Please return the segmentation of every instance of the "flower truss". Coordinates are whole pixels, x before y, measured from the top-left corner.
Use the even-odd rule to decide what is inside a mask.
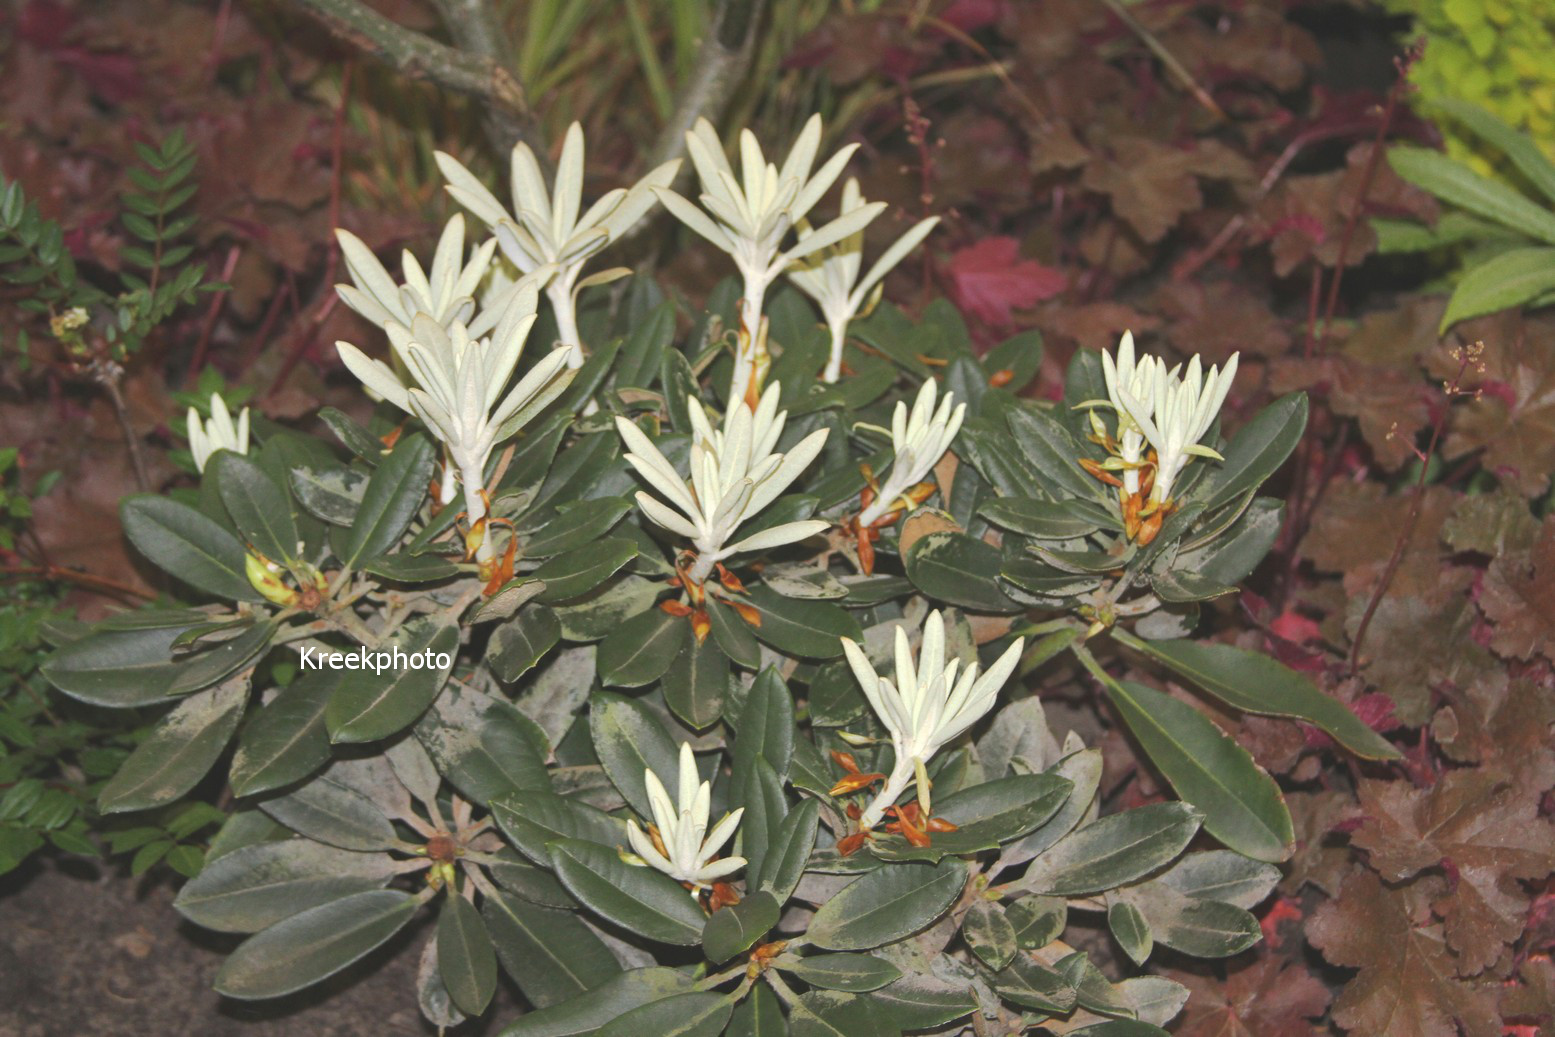
[[[860,282],[859,277],[862,264],[863,234],[861,230],[819,252],[812,254],[788,272],[789,279],[819,305],[831,335],[830,355],[822,377],[825,382],[835,383],[840,376],[843,350],[848,325],[862,310],[872,307],[884,277],[904,259],[938,225],[939,217],[930,217],[918,222],[897,240],[873,265]],[[846,216],[863,208],[865,204],[856,179],[850,177],[844,184],[839,215]],[[801,243],[814,233],[805,223],[797,227]]]
[[[910,412],[905,401],[898,401],[894,409],[891,432],[894,458],[889,474],[856,520],[860,529],[868,529],[891,513],[918,501],[910,492],[929,474],[956,436],[964,419],[967,404],[954,405],[954,393],[946,392],[936,408],[937,384],[932,378],[924,381]]]
[[[728,813],[708,832],[712,785],[707,781],[701,781],[690,745],[682,742],[679,756],[678,803],[672,800],[658,776],[650,768],[644,771],[645,784],[654,819],[645,833],[634,820],[628,820],[628,836],[635,855],[625,855],[626,861],[638,866],[650,866],[691,887],[693,892],[711,888],[712,883],[745,866],[747,860],[741,856],[716,857],[719,850],[733,838],[743,813],[743,807]]]
[[[740,135],[742,177],[737,178],[712,125],[702,118],[686,136],[688,151],[700,179],[702,209],[664,187],[653,189],[670,213],[732,257],[743,279],[742,324],[729,400],[744,399],[758,363],[762,308],[767,287],[796,261],[858,233],[885,208],[884,203],[864,203],[805,236],[785,251],[781,245],[788,232],[803,220],[838,177],[857,145],[847,145],[811,175],[823,130],[819,114],[810,118],[780,168],[767,160],[755,136],[746,128]]]
[[[660,526],[690,540],[697,556],[687,575],[692,584],[701,585],[721,560],[741,552],[768,549],[802,540],[828,529],[829,523],[818,520],[787,522],[731,543],[740,525],[770,505],[814,460],[827,438],[828,429],[816,430],[786,453],[774,452],[788,414],[779,409],[780,387],[771,385],[754,409],[739,399],[730,404],[721,429],[714,430],[700,404],[690,407],[693,428],[689,478],[683,478],[641,429],[623,417],[615,418],[618,430],[629,451],[624,457],[650,485],[668,501],[668,505],[642,490],[635,496],[645,515]]]
[[[1127,535],[1146,545],[1155,538],[1163,519],[1174,509],[1173,486],[1193,456],[1224,460],[1217,451],[1199,442],[1213,425],[1236,374],[1239,354],[1233,354],[1223,370],[1213,365],[1204,373],[1199,355],[1192,356],[1184,371],[1182,364],[1168,370],[1159,356],[1136,357],[1132,333],[1124,333],[1115,357],[1104,352],[1102,358],[1108,400],[1085,401],[1084,407],[1109,407],[1117,413],[1116,433],[1110,434],[1092,409],[1093,440],[1104,446],[1112,456],[1102,463],[1081,461],[1095,476],[1118,488]],[[1120,470],[1121,480],[1108,473]]]
[[[190,447],[197,469],[203,473],[211,455],[223,449],[246,455],[249,441],[249,408],[243,407],[235,424],[225,402],[218,393],[211,393],[211,417],[203,423],[196,409],[190,406],[187,416],[187,430]]]
[[[476,311],[475,294],[490,265],[497,244],[490,240],[477,249],[466,264],[464,260],[465,228],[463,216],[455,214],[444,227],[428,272],[407,249],[402,256],[403,285],[396,283],[366,244],[349,231],[339,229],[335,232],[353,284],[336,286],[341,299],[363,317],[384,328],[393,322],[408,330],[415,316],[422,313],[446,328],[458,320],[478,335],[490,329],[471,324]]]
[[[466,514],[471,530],[469,544],[487,579],[495,551],[486,531],[485,469],[495,445],[511,436],[562,391],[571,379],[566,348],[556,349],[530,369],[510,391],[504,392],[515,370],[536,315],[538,293],[534,277],[520,283],[509,298],[489,338],[475,338],[458,319],[445,328],[425,314],[415,316],[408,330],[394,322],[384,326],[393,348],[408,373],[404,380],[385,363],[371,359],[350,343],[336,342],[340,357],[356,377],[385,400],[421,419],[445,448],[458,479],[465,489]]]
[[[860,644],[844,637],[842,645],[855,676],[870,705],[890,733],[896,762],[882,789],[858,819],[864,832],[874,827],[916,777],[921,814],[928,815],[928,785],[925,766],[940,748],[969,729],[994,705],[999,690],[1012,672],[1024,646],[1024,638],[1018,638],[981,677],[976,662],[962,670],[960,659],[945,661],[945,633],[942,613],[936,609],[928,615],[915,665],[906,631],[899,625],[896,630],[895,681],[878,676]]]
[[[435,157],[448,183],[449,193],[491,228],[506,257],[526,275],[551,265],[556,270],[545,290],[557,319],[561,344],[568,347],[568,366],[576,368],[582,365],[583,351],[576,323],[576,294],[580,288],[612,279],[623,271],[609,271],[579,284],[583,264],[612,241],[618,239],[647,213],[654,201],[653,190],[669,186],[681,164],[678,159],[656,167],[629,189],[615,189],[605,194],[580,216],[584,176],[585,142],[581,126],[574,121],[566,133],[552,191],[548,191],[535,156],[525,143],[516,144],[511,155],[513,210],[509,211],[463,164],[441,151]]]

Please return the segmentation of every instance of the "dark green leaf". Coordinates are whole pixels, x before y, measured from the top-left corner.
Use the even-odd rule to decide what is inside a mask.
[[[604,535],[633,507],[632,501],[624,497],[603,497],[560,505],[557,516],[537,531],[523,546],[524,556],[534,558],[547,558],[582,547]]]
[[[696,638],[683,635],[678,655],[674,656],[663,676],[661,684],[666,703],[674,714],[692,728],[698,730],[704,729],[719,720],[731,681],[730,661],[711,637],[699,643]],[[677,619],[675,624],[684,630],[688,625]]]
[[[717,1037],[722,1034],[732,1012],[734,1002],[730,996],[709,991],[700,991],[675,995],[634,1008],[613,1020],[599,1031],[599,1037],[644,1037],[647,1033],[659,1037]]]
[[[904,559],[907,575],[919,589],[932,598],[976,611],[1002,613],[1018,611],[1020,607],[1001,590],[996,580],[1001,564],[999,549],[964,533],[941,531],[923,536],[912,545]]]
[[[331,698],[324,715],[331,740],[337,743],[373,741],[390,736],[414,724],[437,696],[449,674],[458,649],[459,631],[458,626],[438,626],[429,619],[406,625],[377,652],[370,652],[363,658],[377,662],[374,670],[358,669],[349,671]],[[391,666],[400,651],[411,664],[419,658],[428,665]],[[447,659],[447,665],[436,664],[437,658]]]
[[[1204,812],[1204,828],[1230,848],[1255,859],[1274,862],[1285,860],[1293,850],[1294,834],[1290,815],[1278,788],[1268,774],[1254,762],[1250,754],[1194,707],[1137,683],[1125,681],[1108,685],[1114,704],[1141,746],[1183,799]]]
[[[668,968],[653,967],[631,970],[620,974],[587,993],[554,1006],[526,1014],[502,1031],[501,1037],[582,1037],[596,1033],[599,1028],[632,1008],[663,999],[683,990],[692,982],[690,975]]]
[[[561,881],[577,899],[604,918],[652,941],[689,946],[700,943],[706,916],[691,895],[675,881],[651,868],[635,867],[622,861],[616,849],[580,840],[564,838],[547,846],[554,866]]]
[[[303,839],[287,839],[240,847],[213,860],[180,891],[173,905],[189,920],[207,928],[226,932],[255,933],[302,911],[384,885],[393,875],[394,858],[382,853],[354,853]]]
[[[551,867],[552,861],[547,845],[565,839],[583,840],[607,846],[624,845],[627,831],[621,821],[591,806],[547,791],[537,790],[520,790],[491,801],[493,815],[505,834],[523,854],[542,866]]]
[[[337,526],[349,526],[353,521],[361,505],[368,478],[362,470],[337,465],[318,469],[302,465],[290,472],[291,489],[297,500],[306,510],[321,520]]]
[[[360,562],[359,569],[394,582],[409,583],[431,583],[449,578],[459,573],[459,567],[449,559],[434,555],[416,555],[400,553],[373,557]]]
[[[657,608],[650,608],[618,626],[600,642],[597,656],[600,679],[604,684],[622,687],[638,687],[659,680],[688,646],[690,625],[684,617],[673,616]]]
[[[747,694],[736,723],[737,733],[731,751],[733,770],[736,775],[748,770],[757,755],[763,756],[780,779],[786,778],[795,743],[794,708],[792,696],[778,671],[769,667],[758,675]]]
[[[223,527],[195,509],[168,498],[150,494],[128,496],[120,504],[120,518],[126,536],[147,559],[169,573],[198,589],[229,600],[256,602],[264,600],[250,583],[245,573],[245,551],[243,545]]]
[[[819,801],[806,798],[786,816],[767,845],[757,884],[763,889],[771,891],[780,902],[785,902],[798,884],[808,863],[816,838],[819,819]]]
[[[351,895],[296,914],[249,938],[230,955],[218,973],[214,985],[222,995],[244,1000],[276,997],[299,990],[338,972],[388,940],[410,920],[420,903],[419,898],[395,890],[374,890]]]
[[[515,682],[533,667],[555,646],[561,635],[561,628],[554,612],[546,606],[535,603],[521,610],[518,615],[495,628],[488,643],[486,658],[493,671],[505,682]]]
[[[483,806],[493,798],[518,789],[549,789],[550,784],[545,762],[547,751],[544,734],[536,725],[511,704],[455,682],[447,686],[415,727],[415,734],[443,775],[467,798]]]
[[[1093,513],[1084,500],[1047,501],[1030,498],[1001,497],[986,501],[977,512],[995,525],[1018,534],[1038,539],[1069,540],[1087,535],[1110,523],[1097,520],[1106,516],[1104,510],[1100,516]]]
[[[276,820],[301,835],[343,849],[365,851],[386,849],[398,844],[398,839],[391,824],[371,799],[333,778],[331,772],[306,783],[287,795],[261,803],[259,807]]]
[[[819,907],[810,925],[809,936],[815,947],[840,950],[864,950],[907,937],[934,922],[962,893],[966,875],[965,865],[957,859],[945,859],[935,866],[922,863],[890,864],[861,876]]]
[[[106,814],[165,805],[185,794],[205,776],[232,738],[246,706],[249,687],[247,674],[187,698],[156,725],[98,794],[99,809]]]
[[[702,934],[704,951],[711,962],[721,964],[741,952],[749,949],[777,923],[780,913],[780,904],[772,894],[763,890],[749,894],[737,904],[720,908],[708,918]]]
[[[1198,830],[1203,817],[1188,804],[1177,802],[1152,804],[1103,817],[1070,833],[1032,863],[1021,883],[1025,888],[1054,895],[1081,896],[1112,889],[1150,873],[1175,858]]]
[[[560,911],[538,906],[500,892],[483,899],[482,914],[503,966],[533,1005],[542,1009],[565,1002],[620,975],[621,967],[605,943],[572,911]]]
[[[1192,491],[1191,496],[1204,502],[1206,512],[1211,512],[1254,490],[1279,469],[1301,438],[1307,423],[1308,403],[1305,394],[1297,392],[1284,396],[1265,407],[1237,431],[1224,451],[1224,460],[1216,470]]]
[[[425,498],[435,459],[435,451],[429,440],[419,434],[400,437],[390,453],[372,473],[353,523],[336,539],[337,555],[345,566],[356,566],[360,560],[372,558],[386,553],[397,544]],[[440,956],[446,970],[448,966],[447,958]]]
[[[882,958],[863,953],[831,953],[779,959],[777,967],[798,977],[805,982],[818,988],[855,992],[866,992],[878,989],[900,978],[902,974],[899,968]]]
[[[857,621],[850,613],[836,605],[824,601],[789,599],[760,584],[748,587],[749,602],[757,608],[761,621],[754,631],[758,639],[787,654],[816,659],[832,659],[842,654],[841,637],[862,640],[862,630]]]
[[[1128,957],[1137,965],[1142,965],[1151,955],[1153,948],[1153,940],[1149,924],[1137,907],[1125,900],[1113,900],[1108,907],[1107,916],[1109,928]]]
[[[1044,947],[1061,936],[1067,923],[1067,903],[1063,898],[1032,895],[1021,898],[1005,907],[1005,916],[1013,928],[1017,944],[1022,950],[1034,950]]]
[[[613,782],[640,817],[652,817],[644,777],[645,770],[652,770],[670,788],[678,771],[678,749],[656,716],[639,702],[613,693],[600,692],[593,697],[590,707],[590,731],[595,752]]]
[[[619,538],[605,538],[556,556],[539,567],[533,575],[546,585],[539,599],[546,602],[563,601],[581,596],[598,587],[636,555],[637,548],[634,542]]]
[[[1065,1015],[1072,1011],[1077,1001],[1078,993],[1063,974],[1026,955],[1016,955],[1005,968],[991,977],[995,991],[1002,997],[1021,1006],[1059,1015]]]
[[[789,1031],[788,1024],[782,1013],[779,1000],[769,985],[758,983],[736,1008],[725,1033],[729,1037],[788,1037]]]
[[[492,942],[481,916],[470,902],[449,889],[440,910],[436,936],[440,973],[454,1004],[467,1015],[478,1016],[484,1012],[495,990],[497,975],[497,962]]]
[[[237,528],[247,542],[268,559],[283,564],[296,560],[300,537],[290,506],[289,494],[257,464],[245,456],[228,451],[218,451],[210,462],[222,500]]]
[[[713,597],[708,597],[705,602],[714,639],[722,650],[733,662],[746,669],[753,670],[760,667],[760,647],[749,623],[732,608]]]
[[[970,905],[962,923],[962,934],[969,948],[991,969],[998,971],[1007,966],[1018,950],[1015,930],[1000,906],[980,897]]]

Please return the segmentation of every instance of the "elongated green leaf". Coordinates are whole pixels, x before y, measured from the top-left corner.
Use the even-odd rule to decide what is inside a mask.
[[[1293,850],[1294,834],[1291,818],[1276,784],[1250,754],[1193,707],[1140,684],[1126,681],[1109,684],[1110,696],[1134,736],[1181,797],[1204,812],[1204,828],[1232,849],[1258,860],[1275,862],[1287,859]]]
[[[1389,164],[1404,179],[1469,212],[1498,222],[1512,230],[1555,245],[1555,213],[1541,207],[1505,183],[1478,174],[1465,164],[1436,151],[1412,146],[1395,146],[1387,152]]]
[[[913,846],[900,836],[871,840],[871,852],[891,860],[937,860],[948,854],[963,855],[994,847],[1027,834],[1053,816],[1069,799],[1074,786],[1058,774],[1043,773],[1011,776],[975,785],[934,801],[934,814],[954,823],[958,828],[952,832],[936,834],[928,847]]]
[[[728,1037],[788,1037],[789,1031],[788,1023],[782,1013],[780,1000],[768,984],[757,984],[737,1007],[725,1032]]]
[[[502,1031],[501,1037],[582,1037],[587,1034],[595,1034],[600,1027],[632,1008],[668,997],[687,988],[692,982],[690,975],[669,968],[652,967],[631,970],[618,975],[593,990],[557,1005],[526,1014]]]
[[[559,878],[572,894],[600,916],[646,938],[663,943],[690,946],[700,943],[706,917],[693,897],[675,881],[653,869],[625,864],[615,848],[575,839],[566,839],[550,843],[548,849]]]
[[[608,685],[623,687],[637,687],[657,681],[687,648],[690,626],[684,617],[673,616],[657,608],[651,608],[619,625],[599,643],[598,662],[601,681]]]
[[[1291,393],[1276,400],[1265,407],[1237,431],[1224,451],[1224,462],[1189,493],[1191,497],[1204,503],[1206,512],[1212,512],[1259,486],[1281,466],[1300,440],[1307,423],[1308,403],[1304,393]]]
[[[1067,429],[1055,418],[1031,405],[1023,403],[1008,410],[1006,418],[1015,443],[1029,465],[1036,471],[1039,482],[1058,500],[1073,498],[1105,501],[1104,487],[1078,464],[1082,451]],[[1034,487],[1027,487],[1023,492],[1029,493]]]
[[[784,818],[775,835],[768,843],[760,870],[758,883],[760,887],[773,893],[780,903],[786,901],[798,884],[807,865],[816,840],[819,818],[819,800],[806,798]]]
[[[421,435],[408,435],[400,438],[390,453],[373,472],[353,521],[335,541],[339,558],[346,566],[355,566],[360,561],[384,554],[397,545],[425,497],[435,462],[435,451],[430,441]]]
[[[1001,561],[999,550],[981,540],[962,533],[943,531],[924,535],[910,547],[904,560],[907,575],[919,589],[932,598],[977,611],[1001,613],[1018,611],[1020,607],[1001,590],[997,581]]]
[[[455,1005],[469,1016],[477,1016],[484,1012],[495,990],[497,975],[496,955],[484,921],[473,905],[450,889],[440,909],[436,937],[440,974]]]
[[[536,603],[520,611],[518,615],[496,627],[488,644],[487,661],[504,682],[515,682],[553,648],[561,636],[561,627],[554,612],[548,607]]]
[[[1024,950],[1040,949],[1061,936],[1067,924],[1067,902],[1064,898],[1033,895],[1021,898],[1005,906],[1005,914],[1014,931],[1018,947]]]
[[[518,897],[500,892],[483,900],[482,913],[504,970],[512,977],[530,1002],[540,1009],[563,1003],[620,975],[621,966],[604,942],[571,910],[554,910],[529,903]]]
[[[557,516],[538,530],[523,546],[524,555],[533,558],[547,558],[582,547],[604,535],[633,507],[632,501],[625,497],[601,497],[574,502],[559,507]]]
[[[899,968],[882,958],[873,955],[858,953],[830,953],[780,958],[775,964],[781,970],[792,973],[808,984],[819,988],[855,992],[866,992],[878,989],[898,979],[902,974]]]
[[[1197,832],[1203,817],[1190,805],[1178,802],[1152,804],[1100,818],[1066,836],[1033,863],[1022,880],[1022,886],[1037,892],[1066,896],[1079,896],[1111,889],[1145,875],[1175,858]]]
[[[1108,906],[1107,917],[1110,930],[1130,959],[1137,965],[1142,965],[1153,952],[1153,938],[1149,924],[1137,907],[1125,900],[1114,900]]]
[[[550,778],[544,762],[548,751],[544,734],[536,724],[509,703],[455,682],[448,685],[415,727],[415,735],[441,772],[467,798],[483,806],[493,798],[520,789],[550,789]]]
[[[795,715],[792,695],[776,669],[768,668],[758,675],[747,694],[736,723],[737,735],[731,748],[735,776],[747,771],[757,755],[763,756],[780,779],[786,778],[795,742]]]
[[[1555,164],[1541,150],[1530,135],[1517,131],[1486,110],[1470,102],[1452,97],[1434,99],[1432,103],[1460,121],[1474,133],[1506,155],[1534,187],[1555,204]]]
[[[910,973],[868,996],[867,1002],[872,1010],[890,1024],[904,1030],[933,1030],[971,1012],[976,1006],[975,996],[968,983],[949,981],[930,974]]]
[[[1069,1031],[1069,1037],[1170,1037],[1168,1031],[1149,1023],[1133,1019],[1113,1019],[1090,1025]]]
[[[343,849],[363,851],[387,849],[398,842],[392,826],[372,800],[326,773],[282,797],[262,802],[260,808],[277,821],[301,835]]]
[[[1160,881],[1151,881],[1119,891],[1123,901],[1133,906],[1148,925],[1156,942],[1201,958],[1229,957],[1251,947],[1262,935],[1257,919],[1246,910],[1221,901],[1186,897]]]
[[[228,451],[218,451],[210,463],[222,501],[237,528],[247,542],[267,558],[278,563],[288,563],[296,560],[299,541],[298,529],[292,513],[288,491],[277,483],[257,464],[245,456]]]
[[[703,930],[702,939],[704,950],[709,960],[716,964],[721,964],[741,952],[749,949],[777,923],[780,913],[780,903],[769,891],[758,891],[748,895],[737,904],[721,908],[708,918]]]
[[[816,659],[830,659],[842,654],[841,637],[862,640],[862,631],[856,619],[845,609],[826,601],[788,599],[759,583],[748,587],[749,602],[760,612],[760,624],[753,630],[758,639],[787,654]]]
[[[997,971],[1007,966],[1018,950],[1015,929],[999,906],[985,899],[978,899],[972,903],[963,919],[962,934],[969,948],[990,968]]]
[[[267,617],[252,624],[245,632],[197,653],[180,659],[168,690],[175,695],[200,690],[222,680],[252,662],[267,650],[277,625],[275,618]]]
[[[263,600],[245,576],[245,551],[242,543],[222,526],[194,508],[158,495],[143,494],[127,497],[120,503],[120,518],[126,536],[146,558],[165,571],[198,589],[228,600],[256,602]]]
[[[231,739],[246,705],[250,679],[247,674],[191,696],[167,715],[135,749],[99,794],[99,807],[105,814],[164,805],[182,796],[204,777]]]
[[[414,724],[437,696],[449,674],[459,641],[459,631],[456,625],[438,626],[429,620],[408,624],[376,652],[364,657],[375,660],[383,669],[349,671],[331,698],[324,714],[331,740],[337,743],[372,741],[388,737]],[[410,665],[396,668],[392,664],[401,652]]]
[[[396,890],[373,890],[349,896],[296,914],[249,938],[230,955],[218,973],[214,984],[218,993],[245,1001],[276,997],[310,986],[350,965],[392,937],[412,918],[421,900]]]
[[[693,729],[704,729],[719,720],[731,682],[730,662],[713,637],[699,643],[695,637],[686,637],[683,648],[665,671],[661,683],[666,703],[673,713]]]
[[[992,977],[993,987],[1003,998],[1022,1006],[1057,1015],[1068,1014],[1075,1007],[1078,996],[1074,987],[1062,973],[1045,965],[1034,958],[1023,955],[1013,956],[1008,966]]]
[[[626,800],[641,817],[652,817],[644,776],[646,770],[651,770],[670,788],[678,771],[678,749],[657,717],[639,702],[613,693],[599,692],[591,700],[589,728],[595,752],[608,775]]]
[[[509,793],[490,802],[493,815],[512,843],[528,858],[545,867],[553,866],[547,844],[565,839],[578,839],[609,846],[623,845],[627,839],[623,822],[587,804],[539,789],[527,789]]]
[[[338,465],[319,468],[301,466],[292,470],[290,474],[291,489],[298,502],[311,514],[335,526],[349,526],[353,521],[361,504],[369,476],[363,471]]]
[[[789,807],[782,781],[764,758],[758,756],[750,768],[742,771],[738,782],[731,790],[730,807],[744,809],[740,825],[742,851],[748,862],[748,870],[751,875],[761,875],[770,848],[776,843]]]
[[[1186,640],[1144,641],[1120,630],[1114,633],[1123,644],[1159,662],[1236,709],[1258,714],[1291,717],[1316,725],[1357,755],[1370,759],[1394,759],[1400,754],[1393,746],[1368,727],[1340,702],[1322,693],[1305,678],[1269,657],[1227,645]]]
[[[733,1010],[734,1002],[730,996],[708,991],[700,991],[674,995],[633,1009],[616,1018],[599,1031],[599,1037],[642,1037],[648,1033],[658,1037],[717,1037],[722,1034]]]
[[[1088,749],[1071,754],[1058,762],[1048,772],[1070,781],[1074,786],[1068,798],[1054,815],[1029,835],[1004,849],[1000,859],[1008,864],[1022,863],[1042,853],[1075,828],[1087,814],[1099,787],[1103,769],[1102,755],[1098,750]]]
[[[750,625],[734,609],[715,598],[709,596],[706,600],[706,607],[713,636],[722,650],[735,663],[744,668],[754,670],[760,667],[760,646]]]
[[[318,662],[329,657],[309,646],[303,659],[312,659],[316,665],[303,664],[301,674],[288,686],[276,692],[268,705],[259,711],[246,727],[233,765],[232,780],[238,794],[249,794],[284,785],[307,773],[329,758],[328,737],[323,718],[329,699],[341,685],[348,671],[333,669]]]
[[[182,665],[172,661],[172,642],[195,622],[187,622],[157,627],[118,629],[100,627],[87,635],[58,648],[42,665],[41,672],[57,688],[74,698],[96,705],[119,708],[148,705],[168,701],[174,697],[171,690]]]
[[[959,897],[965,883],[966,867],[961,861],[948,858],[935,865],[920,863],[890,864],[868,873],[851,883],[817,910],[809,930],[810,941],[817,947],[838,950],[864,950],[899,940],[930,925]]]
[[[608,537],[556,556],[543,564],[534,572],[534,577],[546,585],[539,599],[546,602],[563,601],[581,596],[597,588],[636,555],[638,546],[631,540]]]
[[[1099,529],[1104,523],[1086,509],[1074,505],[1085,503],[1080,501],[1051,502],[1030,498],[1004,497],[986,501],[977,512],[995,525],[1022,535],[1038,539],[1069,540],[1087,535]]]
[[[1214,850],[1187,854],[1175,865],[1156,879],[1188,897],[1221,901],[1250,910],[1265,898],[1282,878],[1280,870],[1272,865],[1254,860],[1228,850]]]
[[[343,850],[304,839],[286,839],[241,847],[210,861],[180,892],[173,905],[188,919],[207,928],[226,932],[253,933],[310,908],[384,885],[394,874],[394,859],[385,853],[361,853]]]
[[[450,559],[431,554],[419,555],[397,553],[377,556],[362,560],[358,565],[361,570],[395,582],[408,583],[429,583],[447,579],[460,573],[459,567]]]
[[[1443,333],[1456,322],[1525,305],[1555,290],[1555,247],[1511,249],[1467,269],[1455,287],[1439,325],[1439,333]]]

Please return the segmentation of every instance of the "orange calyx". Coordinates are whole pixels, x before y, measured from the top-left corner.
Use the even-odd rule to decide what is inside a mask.
[[[834,797],[858,791],[886,778],[886,774],[878,773],[859,773],[849,774],[838,780],[829,790],[829,794]]]
[[[731,907],[738,904],[741,899],[740,895],[730,883],[719,881],[714,881],[711,891],[707,894],[708,908],[710,914],[724,907]]]
[[[871,835],[868,831],[851,834],[839,840],[836,845],[839,855],[847,858],[860,850]]]
[[[995,388],[1001,388],[1009,384],[1014,379],[1014,370],[1007,368],[997,371],[989,377],[988,382],[989,386]]]
[[[1079,458],[1079,463],[1083,469],[1103,483],[1110,486],[1122,488],[1123,482],[1110,472],[1106,470],[1097,462],[1088,458]]]
[[[679,600],[667,599],[660,602],[658,606],[661,610],[670,615],[679,618],[683,618],[692,615],[693,609]]]
[[[711,630],[710,617],[705,609],[696,609],[691,612],[690,617],[691,626],[698,645],[704,644]]]

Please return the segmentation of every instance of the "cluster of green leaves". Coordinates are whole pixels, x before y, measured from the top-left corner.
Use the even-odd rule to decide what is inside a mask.
[[[1506,179],[1479,173],[1465,163],[1438,152],[1414,146],[1395,146],[1387,153],[1391,166],[1405,179],[1453,206],[1432,228],[1398,219],[1375,219],[1380,252],[1421,252],[1451,248],[1462,250],[1462,267],[1439,327],[1441,332],[1461,320],[1518,307],[1535,308],[1555,303],[1555,163],[1541,151],[1535,141],[1477,106],[1461,100],[1442,100],[1437,104],[1449,117],[1506,158],[1529,190],[1521,190]]]
[[[772,369],[789,415],[783,445],[826,427],[830,443],[809,473],[743,530],[819,515],[838,523],[838,534],[732,563],[734,576],[696,602],[676,574],[681,544],[642,517],[613,416],[635,420],[669,459],[686,456],[690,413],[727,383],[735,288],[725,284],[677,343],[674,305],[639,280],[614,316],[585,314],[584,338],[598,344],[574,380],[488,472],[494,537],[514,551],[512,578],[487,584],[466,559],[459,500],[439,509],[427,493],[437,462],[430,440],[380,411],[368,427],[326,409],[338,445],[268,426],[247,456],[218,452],[194,490],[126,498],[121,517],[131,543],[205,605],[124,613],[59,648],[44,671],[66,694],[100,707],[172,707],[100,792],[104,812],[154,811],[188,793],[235,744],[226,776],[240,801],[178,905],[196,923],[249,936],[224,965],[217,988],[236,998],[276,997],[312,984],[367,954],[435,903],[439,920],[424,949],[417,996],[428,1019],[445,1026],[486,1010],[501,966],[534,1006],[507,1033],[840,1034],[957,1031],[973,1013],[1007,1028],[1050,1024],[1072,1034],[1160,1034],[1187,991],[1159,977],[1110,980],[1064,934],[1070,913],[1097,913],[1130,959],[1143,964],[1157,945],[1211,958],[1238,953],[1260,935],[1250,908],[1270,890],[1292,837],[1278,788],[1199,712],[1147,687],[1114,681],[1084,645],[1092,626],[1161,607],[1122,642],[1242,709],[1302,717],[1366,752],[1383,753],[1356,719],[1269,659],[1183,639],[1199,600],[1226,593],[1268,550],[1280,508],[1254,492],[1291,449],[1305,416],[1300,399],[1280,400],[1224,445],[1225,465],[1185,482],[1181,508],[1146,549],[1121,541],[1117,502],[1077,464],[1089,452],[1073,411],[1020,398],[1041,362],[1041,339],[1023,334],[978,357],[956,310],[937,302],[915,323],[888,305],[858,324],[841,384],[816,383],[830,343],[809,305],[794,291],[771,300]],[[969,661],[1034,628],[1048,633],[1027,658],[1028,670],[1068,647],[1092,668],[1183,800],[1102,814],[1100,752],[1049,732],[1040,704],[1018,690],[966,739],[929,761],[933,816],[954,825],[924,843],[881,829],[841,851],[858,793],[832,794],[845,751],[866,771],[889,771],[893,749],[841,658],[846,636],[884,665],[898,627],[915,633],[930,607],[949,607],[951,651]],[[880,532],[872,572],[841,530],[891,449],[879,436],[895,405],[936,374],[972,414],[955,448],[965,462],[917,514]],[[623,860],[626,819],[650,822],[645,770],[673,786],[680,743],[693,746],[716,812],[744,808],[733,852],[749,861],[720,908],[657,871]],[[448,653],[449,669],[298,669],[295,653],[355,649]],[[275,562],[291,603],[278,606],[248,582],[252,552]],[[1070,398],[1098,398],[1094,356],[1070,369]],[[1229,848],[1184,854],[1202,828]]]
[[[111,292],[81,273],[67,249],[61,224],[42,216],[35,201],[27,198],[20,183],[0,177],[0,280],[26,288],[27,293],[18,303],[19,310],[49,319],[48,333],[60,342],[74,360],[88,360],[99,351],[93,347],[100,338],[104,359],[121,361],[138,350],[149,333],[178,309],[218,286],[204,282],[204,264],[191,261],[194,245],[188,240],[197,216],[184,211],[198,186],[193,178],[196,156],[180,130],[173,132],[158,147],[138,142],[134,147],[141,164],[128,168],[129,186],[120,197],[122,223],[135,242],[119,250],[126,267],[120,274],[118,290]],[[29,331],[25,325],[19,329],[16,348],[24,364],[28,359]]]

